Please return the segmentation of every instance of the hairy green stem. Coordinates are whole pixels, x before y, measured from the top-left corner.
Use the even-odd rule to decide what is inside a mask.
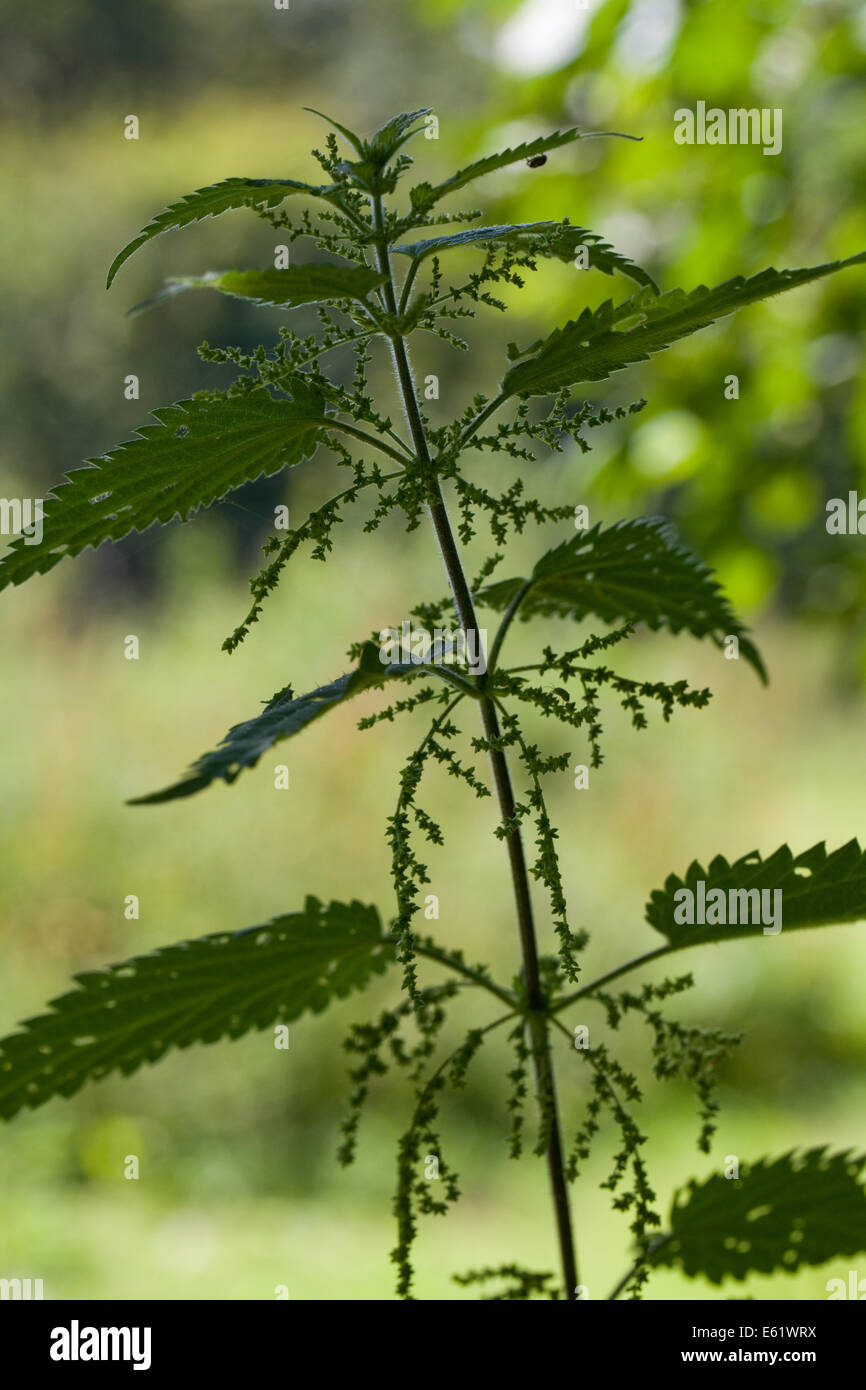
[[[615,1301],[631,1280],[646,1263],[646,1259],[642,1257],[634,1264],[620,1280],[609,1295],[607,1301]],[[653,1255],[673,1238],[668,1234],[658,1239],[652,1247]]]
[[[291,364],[292,371],[298,371],[316,361],[327,352],[346,345],[359,342],[378,333],[380,329],[378,325],[374,326],[359,333],[349,335],[325,346],[319,345],[314,353]]]
[[[499,654],[503,643],[511,624],[534,581],[530,578],[522,584],[508,605],[494,638],[488,662],[488,672],[491,678],[497,668]]]
[[[519,1001],[514,994],[499,987],[488,976],[477,970],[454,958],[446,952],[423,942],[415,941],[414,948],[416,954],[423,956],[462,975],[469,982],[486,990],[515,1011],[519,1009]],[[386,939],[397,941],[396,937],[386,936]]]
[[[425,662],[413,664],[413,671],[428,674],[438,678],[460,692],[463,697],[478,698],[477,688],[470,679],[455,671]]]
[[[538,1099],[547,1130],[546,1156],[559,1245],[565,1299],[574,1301],[578,1279],[554,1074],[545,1014],[547,1007],[541,982],[528,872],[520,829],[514,824],[515,802],[508,763],[501,742],[501,732],[494,701],[482,695],[479,704],[502,820],[511,827],[506,837],[522,953],[524,982]],[[429,498],[429,511],[453,594],[456,610],[466,636],[474,632],[480,636],[474,604],[448,515],[438,478],[434,474],[403,335],[395,331],[389,335],[395,372],[418,461],[426,475]],[[386,278],[382,290],[386,311],[396,319],[397,305],[381,196],[371,197],[375,250],[378,268]],[[498,397],[480,413],[466,437],[501,403]]]
[[[460,439],[460,446],[463,447],[475,433],[482,423],[500,407],[508,398],[505,393],[501,393],[492,398],[474,418],[463,433]]]
[[[421,264],[420,260],[416,258],[412,262],[404,280],[402,287],[399,305],[399,315],[402,316],[405,312],[408,302],[409,295],[416,276]]]
[[[403,465],[413,461],[412,455],[396,450],[377,437],[341,421],[328,418],[327,425],[329,429],[337,430],[347,434],[370,446],[378,449]]]
[[[631,960],[589,983],[567,997],[556,1002],[552,1007],[552,1013],[559,1012],[582,997],[591,995],[594,991],[628,972],[652,961],[667,955],[680,948],[669,944],[655,949]]]

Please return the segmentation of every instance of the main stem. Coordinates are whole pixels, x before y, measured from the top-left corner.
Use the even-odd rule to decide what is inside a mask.
[[[528,1016],[539,1106],[547,1122],[546,1154],[566,1299],[575,1300],[578,1280],[555,1081],[545,1013],[546,1003],[541,985],[533,913],[523,841],[519,828],[514,824],[515,802],[507,758],[501,746],[501,732],[494,700],[482,695],[479,703],[502,821],[512,827],[506,836],[521,947]],[[468,641],[472,633],[480,634],[473,600],[458,550],[438,478],[433,473],[404,338],[396,328],[389,335],[396,375],[417,458],[427,474],[430,514],[454,598],[456,610]],[[373,196],[371,202],[378,269],[387,277],[382,287],[387,313],[397,319],[398,309],[383,216],[382,197]]]

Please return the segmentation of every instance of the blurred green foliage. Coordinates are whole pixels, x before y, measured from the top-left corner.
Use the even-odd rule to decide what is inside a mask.
[[[5,137],[0,181],[1,494],[30,495],[145,422],[147,411],[220,378],[191,351],[199,339],[252,345],[280,316],[197,295],[140,320],[122,314],[171,275],[272,262],[274,232],[242,213],[155,242],[103,293],[112,254],[162,205],[228,174],[305,177],[322,128],[301,106],[322,106],[364,130],[395,109],[434,106],[441,139],[417,146],[427,178],[519,138],[575,123],[640,133],[644,142],[593,141],[482,184],[486,221],[572,217],[646,264],[666,288],[840,257],[866,247],[863,204],[866,29],[860,4],[767,0],[754,4],[496,0],[315,0],[278,13],[264,0],[69,1],[0,17]],[[1,619],[5,792],[1,807],[2,1032],[64,988],[70,973],[172,940],[261,921],[315,893],[390,903],[381,837],[404,745],[353,731],[360,704],[294,747],[289,797],[273,792],[269,768],[186,806],[125,810],[121,801],[163,782],[288,679],[305,689],[339,673],[348,644],[445,588],[429,536],[383,529],[374,559],[363,535],[344,536],[328,571],[298,559],[254,637],[230,660],[218,647],[246,607],[245,583],[278,500],[300,515],[324,496],[335,469],[325,460],[244,491],[191,528],[149,532],[6,596]],[[843,841],[860,829],[861,718],[847,694],[863,669],[866,572],[858,539],[826,536],[824,502],[863,484],[862,292],[855,278],[810,288],[721,324],[596,393],[609,406],[648,396],[642,415],[594,434],[592,454],[539,461],[535,490],[548,501],[588,501],[593,521],[647,509],[673,515],[758,627],[774,682],[769,695],[738,665],[663,638],[634,652],[639,673],[712,686],[714,702],[634,741],[615,717],[589,815],[565,775],[556,803],[576,920],[594,930],[592,973],[650,944],[640,913],[648,891],[695,856]],[[281,1283],[297,1298],[387,1297],[392,1142],[403,1115],[400,1093],[378,1096],[356,1169],[342,1175],[333,1161],[343,1084],[342,1030],[376,1002],[347,1004],[294,1030],[289,1053],[275,1052],[268,1034],[175,1057],[123,1084],[114,1080],[20,1120],[0,1135],[0,1274],[44,1276],[49,1297],[270,1297]],[[772,957],[750,942],[696,953],[689,1016],[748,1031],[722,1082],[723,1119],[710,1162],[697,1155],[689,1096],[649,1086],[650,1157],[661,1197],[725,1159],[815,1142],[863,1144],[865,1032],[860,986],[866,946],[856,926],[775,943]],[[450,1129],[466,1196],[454,1215],[422,1234],[420,1297],[464,1296],[444,1282],[450,1270],[515,1258],[547,1268],[553,1256],[546,1195],[534,1162],[507,1163],[498,1052],[491,1045]],[[437,862],[443,938],[506,972],[515,967],[512,915],[493,825],[451,784],[431,798],[451,835]],[[628,286],[561,266],[546,268],[519,297],[507,324],[488,319],[466,358],[432,340],[416,369],[440,374],[443,414],[498,378],[506,337],[521,341]],[[701,99],[710,105],[782,107],[784,151],[675,145],[672,113]],[[626,1234],[593,1185],[607,1156],[602,1149],[574,1206],[593,1297],[603,1297],[625,1268]],[[755,1297],[821,1298],[833,1269],[754,1283]],[[716,1296],[662,1272],[650,1283],[650,1297]],[[122,1179],[126,1153],[142,1155],[141,1181]],[[141,636],[141,661],[123,661],[123,636]],[[126,894],[141,895],[141,920],[123,920]],[[586,1096],[562,1083],[573,1124]],[[140,116],[140,141],[122,139],[126,113]],[[141,400],[123,399],[126,374],[140,376]],[[739,400],[724,399],[724,378],[739,375]],[[537,534],[520,541],[528,558],[544,548]]]

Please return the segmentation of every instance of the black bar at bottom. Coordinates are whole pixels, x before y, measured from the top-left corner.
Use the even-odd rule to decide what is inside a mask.
[[[160,1378],[167,1372],[212,1375],[218,1384],[230,1377],[267,1376],[282,1366],[289,1373],[299,1350],[322,1360],[322,1369],[333,1375],[343,1348],[347,1364],[357,1371],[370,1370],[373,1357],[379,1374],[400,1369],[393,1339],[417,1313],[393,1306],[383,1326],[384,1304],[376,1318],[365,1304],[358,1336],[353,1335],[354,1318],[345,1302],[336,1317],[323,1308],[320,1322],[311,1305],[288,1302],[7,1302],[0,1303],[0,1328],[4,1358],[24,1372],[48,1373],[51,1379],[100,1377],[100,1373]],[[556,1336],[577,1334],[579,1341],[556,1342],[558,1362],[569,1346],[576,1371],[592,1347],[617,1374],[679,1368],[699,1375],[707,1367],[737,1368],[759,1366],[772,1370],[807,1367],[822,1374],[845,1367],[849,1374],[861,1365],[866,1322],[859,1308],[839,1306],[836,1302],[761,1302],[733,1297],[715,1302],[580,1302],[547,1310]],[[475,1323],[471,1329],[477,1355],[492,1359],[509,1347],[514,1315],[508,1325]],[[440,1316],[430,1330],[430,1347],[444,1356],[449,1338]],[[424,1331],[410,1322],[415,1350],[423,1348]],[[461,1303],[448,1304],[459,1318]]]

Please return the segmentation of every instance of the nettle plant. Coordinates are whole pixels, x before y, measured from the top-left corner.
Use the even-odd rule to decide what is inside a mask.
[[[717,1067],[740,1037],[671,1019],[667,1003],[693,984],[689,973],[623,990],[623,976],[694,946],[866,918],[866,860],[855,840],[828,854],[823,846],[693,864],[650,894],[645,917],[660,944],[587,983],[578,964],[589,938],[570,923],[544,782],[569,770],[574,751],[544,751],[523,732],[526,709],[579,735],[593,769],[601,765],[602,701],[618,700],[640,730],[653,703],[667,721],[678,707],[704,707],[709,690],[622,675],[608,662],[639,626],[729,643],[766,679],[760,655],[708,569],[678,544],[663,519],[639,518],[576,530],[573,502],[549,508],[526,494],[524,476],[567,440],[586,452],[585,432],[641,408],[595,409],[573,395],[747,305],[866,260],[866,253],[833,263],[661,293],[649,275],[598,236],[568,221],[477,227],[477,210],[442,212],[441,203],[490,172],[525,161],[533,168],[582,135],[571,129],[483,158],[438,184],[416,183],[400,206],[392,198],[412,162],[404,149],[430,112],[398,114],[367,140],[332,121],[324,151],[313,151],[326,181],[232,178],[195,192],[161,213],[118,255],[108,277],[155,235],[240,207],[252,208],[289,242],[304,238],[324,255],[314,263],[176,278],[155,299],[202,287],[282,309],[316,305],[320,329],[305,336],[284,325],[274,350],[201,347],[203,360],[239,368],[234,384],[158,410],[132,441],[76,470],[44,502],[43,539],[18,538],[0,563],[0,585],[17,584],[90,547],[190,515],[242,485],[330,450],[346,472],[347,486],[265,545],[266,565],[251,582],[253,607],[223,645],[237,649],[300,546],[324,561],[348,506],[369,497],[366,533],[400,512],[409,531],[431,522],[451,589],[448,599],[414,603],[412,642],[383,648],[381,631],[351,648],[352,670],[304,695],[285,687],[173,785],[132,804],[165,803],[235,779],[274,746],[365,690],[393,690],[392,703],[360,722],[363,729],[406,718],[422,735],[402,768],[388,834],[396,906],[386,926],[376,907],[308,898],[266,924],[179,943],[77,979],[76,987],[0,1044],[0,1117],[76,1092],[87,1081],[156,1061],[170,1049],[286,1025],[396,968],[403,987],[397,1003],[349,1032],[351,1095],[338,1158],[351,1164],[367,1090],[388,1070],[403,1073],[411,1091],[411,1114],[398,1146],[395,1200],[397,1293],[412,1298],[412,1247],[420,1214],[444,1213],[460,1192],[440,1139],[440,1108],[447,1093],[463,1086],[478,1050],[496,1031],[507,1037],[503,1142],[515,1160],[526,1148],[545,1160],[560,1264],[556,1273],[508,1263],[454,1276],[489,1299],[581,1299],[592,1285],[580,1284],[568,1195],[601,1131],[620,1136],[604,1188],[629,1220],[633,1249],[627,1270],[609,1296],[639,1298],[653,1270],[668,1265],[713,1281],[814,1265],[866,1249],[865,1156],[814,1148],[733,1166],[681,1188],[663,1219],[643,1155],[639,1080],[617,1056],[614,1033],[629,1014],[646,1021],[651,1074],[692,1083],[700,1112],[698,1148],[709,1153],[717,1106],[713,1088]],[[442,845],[443,830],[419,802],[422,780],[434,764],[498,806],[497,828],[512,880],[521,968],[507,981],[425,932],[423,842]],[[406,344],[416,334],[434,334],[461,350],[460,323],[481,309],[506,310],[497,288],[517,287],[549,257],[637,282],[631,298],[589,309],[524,349],[509,343],[505,373],[493,395],[475,395],[447,425],[428,419]],[[504,648],[514,620],[555,616],[567,626],[601,620],[527,665],[507,665]],[[528,522],[567,529],[526,576],[492,577]],[[396,425],[367,389],[374,341],[388,343],[404,419]],[[490,1006],[447,1056],[441,1033],[452,1001],[467,988]],[[561,1040],[561,1065],[585,1069],[584,1108],[565,1123],[557,1097],[552,1044]],[[495,494],[471,480],[472,455],[497,452],[518,465],[517,478]],[[483,525],[494,548],[470,583],[461,555]],[[502,616],[488,653],[481,657],[478,606]],[[453,251],[475,252],[478,267],[452,283],[445,271]],[[343,385],[321,363],[347,344],[355,359]],[[590,1045],[582,1019],[590,1003],[601,1011]],[[415,636],[438,628],[440,633],[419,650]],[[444,494],[460,514],[455,535]]]

